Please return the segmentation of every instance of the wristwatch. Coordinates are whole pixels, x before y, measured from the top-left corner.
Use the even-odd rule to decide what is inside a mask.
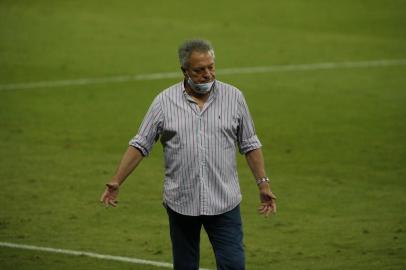
[[[265,182],[269,183],[269,178],[267,177],[264,177],[256,179],[256,183],[258,186],[262,183]]]

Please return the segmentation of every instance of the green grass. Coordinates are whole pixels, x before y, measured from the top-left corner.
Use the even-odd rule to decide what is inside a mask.
[[[255,214],[258,201],[256,188],[243,157],[238,158],[243,199],[242,208],[248,269],[404,269],[406,246],[406,200],[405,196],[406,129],[404,122],[406,115],[406,66],[322,70],[220,76],[220,80],[231,83],[242,89],[248,102],[262,143],[267,166],[278,201],[278,215],[266,219]],[[211,1],[198,4],[185,1],[118,1],[79,1],[59,2],[45,1],[0,1],[0,84],[177,71],[177,45],[186,38],[200,36],[212,40],[216,48],[217,68],[406,58],[406,7],[403,1],[248,1]],[[153,152],[128,179],[120,193],[120,208],[106,210],[97,203],[105,184],[112,175],[129,139],[135,134],[147,108],[156,94],[178,79],[0,91],[0,205],[0,241],[85,251],[171,262],[171,256],[166,213],[161,205],[163,171],[162,148],[158,143]],[[158,269],[153,267],[41,252],[26,251],[1,247],[0,266],[5,269]],[[201,267],[216,268],[207,237],[203,233]]]

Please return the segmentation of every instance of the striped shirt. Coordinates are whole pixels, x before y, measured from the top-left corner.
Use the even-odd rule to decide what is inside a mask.
[[[228,84],[216,80],[208,99],[201,110],[197,104],[187,93],[183,82],[173,85],[159,94],[152,103],[143,121],[137,134],[128,144],[140,150],[145,157],[149,154],[155,142],[160,139],[164,149],[165,169],[164,190],[163,199],[165,204],[178,213],[191,216],[206,215],[216,215],[224,213],[232,209],[241,202],[241,196],[236,166],[236,154],[237,146],[241,155],[262,146],[256,135],[253,123],[244,97],[240,90]]]

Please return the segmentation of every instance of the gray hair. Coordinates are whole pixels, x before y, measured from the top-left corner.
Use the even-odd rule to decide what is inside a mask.
[[[190,39],[192,40],[187,40],[179,46],[178,53],[180,63],[182,68],[188,68],[189,63],[189,59],[191,55],[194,51],[206,53],[207,51],[213,58],[214,59],[215,57],[214,50],[210,42],[206,40],[200,39]]]

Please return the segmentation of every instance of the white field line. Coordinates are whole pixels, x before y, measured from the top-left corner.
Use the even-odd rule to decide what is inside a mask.
[[[18,244],[6,242],[0,242],[0,247],[4,247],[20,249],[29,250],[40,251],[54,253],[58,253],[68,255],[79,256],[83,256],[100,259],[107,260],[117,261],[130,263],[137,264],[149,265],[164,268],[173,268],[172,264],[164,262],[153,261],[134,258],[126,257],[101,254],[90,252],[79,251],[62,249],[35,246],[31,245]],[[208,270],[210,269],[200,268],[200,270]]]
[[[250,67],[230,68],[219,69],[216,74],[220,75],[248,74],[267,73],[278,72],[301,71],[322,70],[335,69],[368,68],[378,67],[399,66],[406,65],[406,59],[389,59],[385,60],[375,60],[351,62],[328,62],[324,63],[302,64],[279,65],[269,66]],[[89,78],[66,80],[44,81],[20,83],[0,84],[0,90],[19,90],[39,88],[58,87],[110,83],[115,83],[135,81],[160,80],[163,79],[181,78],[182,76],[181,72],[165,72],[161,73],[156,73],[133,75],[128,75],[97,78]]]

